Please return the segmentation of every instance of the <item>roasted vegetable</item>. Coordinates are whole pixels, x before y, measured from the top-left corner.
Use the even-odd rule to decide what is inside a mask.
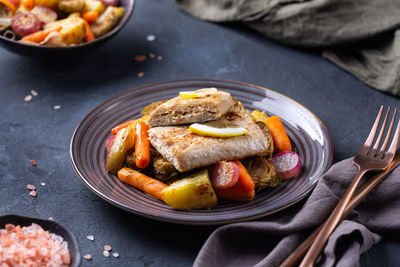
[[[81,17],[89,23],[93,22],[93,21],[97,20],[99,13],[98,11],[86,11],[82,13]]]
[[[45,6],[51,8],[56,8],[58,4],[58,0],[34,0],[34,6]]]
[[[260,112],[259,110],[254,110],[251,114],[251,116],[254,122],[261,122],[266,123],[267,118],[268,120],[268,115],[263,111],[264,112]]]
[[[85,6],[84,10],[85,12],[90,11],[96,11],[100,14],[104,12],[105,8],[105,7],[101,1],[93,0],[86,0],[85,2]]]
[[[101,0],[105,7],[112,6],[118,6],[119,4],[119,0]]]
[[[38,31],[29,35],[24,36],[21,40],[23,42],[29,42],[38,43],[43,42],[53,31],[59,32],[62,28],[63,27],[59,26],[55,28],[51,28],[44,30]]]
[[[239,168],[235,162],[231,161],[219,161],[221,162],[216,163],[211,173],[211,181],[214,189],[226,189],[232,187],[237,184],[237,183],[239,179]]]
[[[118,171],[118,178],[125,183],[129,184],[161,200],[163,200],[163,198],[161,194],[162,190],[166,188],[168,186],[167,185],[157,180],[147,176],[137,171],[127,168],[123,168]]]
[[[44,24],[46,24],[57,20],[57,14],[54,10],[44,6],[36,6],[30,11]]]
[[[243,160],[243,164],[246,168],[253,180],[256,188],[275,187],[281,183],[281,179],[277,177],[276,172],[274,166],[270,161],[265,158],[258,156]]]
[[[16,9],[16,5],[10,1],[6,0],[0,0],[0,3],[6,6],[10,12],[14,12]]]
[[[86,20],[84,20],[85,26],[85,32],[84,39],[86,42],[90,42],[95,40],[96,39],[93,33],[89,24]]]
[[[215,189],[215,192],[218,198],[219,199],[223,200],[236,201],[245,201],[243,202],[251,201],[255,196],[255,192],[254,190],[250,191],[244,190],[242,186],[239,184],[236,185],[227,189]]]
[[[135,130],[135,147],[136,165],[140,168],[145,168],[149,165],[150,161],[150,144],[147,131],[148,131],[148,127],[147,124],[140,120],[136,123]]]
[[[289,138],[286,132],[285,128],[283,124],[278,116],[272,116],[267,119],[266,124],[272,135],[275,149],[280,152],[285,151],[291,151],[291,143]]]
[[[107,7],[104,13],[93,23],[91,25],[92,30],[95,36],[98,37],[107,33],[115,26],[122,15],[123,15],[124,9],[123,7],[116,7],[110,6],[108,7]]]
[[[275,154],[272,158],[272,162],[275,167],[276,172],[278,177],[282,178],[283,179],[289,179],[294,177],[298,175],[301,169],[301,160],[298,154],[294,152],[290,151],[284,151],[277,154]]]
[[[62,31],[61,29],[60,34],[64,43],[68,45],[81,42],[85,34],[85,25],[84,20],[78,17],[70,17],[65,19],[46,24],[44,28],[46,29],[50,28],[54,28],[58,26],[62,26]]]
[[[114,142],[108,155],[106,167],[109,172],[116,174],[121,167],[125,160],[127,151],[133,147],[134,145],[134,136],[132,133],[130,128],[125,128],[121,130],[120,130],[116,136]]]
[[[58,9],[66,13],[70,13],[83,11],[85,7],[85,1],[83,0],[59,0],[58,5]]]
[[[180,172],[169,162],[165,159],[161,157],[153,159],[153,173],[155,178],[161,181],[165,182],[174,178],[180,175]]]
[[[207,169],[198,173],[192,175],[186,178],[184,178],[173,183],[161,191],[162,195],[164,201],[169,205],[176,209],[180,209],[187,210],[192,209],[207,208],[211,208],[217,204],[217,199],[213,188],[209,179],[208,173]]]
[[[29,11],[25,11],[23,12],[17,13],[12,20],[12,28],[14,32],[18,35],[22,37],[36,32],[40,30],[41,24],[40,20],[31,12]]]

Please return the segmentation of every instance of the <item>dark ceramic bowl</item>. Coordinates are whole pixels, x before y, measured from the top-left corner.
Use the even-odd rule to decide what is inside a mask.
[[[71,262],[70,267],[78,267],[81,262],[81,258],[79,250],[78,242],[76,238],[73,233],[58,223],[50,220],[41,219],[22,216],[16,215],[4,215],[0,217],[0,229],[4,229],[5,225],[10,223],[16,225],[24,226],[28,226],[34,223],[40,225],[43,229],[60,236],[68,243],[68,247],[71,257]]]
[[[1,35],[0,36],[0,45],[6,49],[12,52],[23,55],[27,56],[38,57],[47,57],[67,55],[78,54],[82,54],[82,52],[87,52],[96,48],[103,44],[108,40],[109,40],[118,32],[123,28],[129,19],[133,12],[135,0],[120,0],[120,6],[125,8],[124,13],[122,17],[119,21],[117,25],[108,33],[98,38],[94,41],[87,43],[83,43],[78,45],[63,47],[54,47],[38,46],[27,44],[14,40],[12,40]]]

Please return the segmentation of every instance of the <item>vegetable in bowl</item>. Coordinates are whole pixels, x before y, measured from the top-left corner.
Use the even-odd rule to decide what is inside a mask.
[[[63,47],[74,46],[91,42],[100,37],[105,35],[115,28],[125,11],[124,7],[119,6],[118,0],[104,2],[97,0],[0,0],[0,35],[6,36],[10,39],[26,44],[37,46]]]

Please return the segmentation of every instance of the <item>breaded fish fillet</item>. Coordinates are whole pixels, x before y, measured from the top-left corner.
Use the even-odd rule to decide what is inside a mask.
[[[214,88],[208,88],[206,89],[201,89],[193,92],[204,94],[204,96],[194,98],[186,99],[179,97],[173,98],[161,104],[151,113],[147,124],[151,127],[170,125],[178,125],[205,121],[216,120],[226,113],[230,107],[235,103],[229,93],[217,90]]]
[[[247,110],[241,108],[241,103],[239,102],[218,120],[204,123],[214,127],[243,127],[249,130],[247,134],[240,136],[225,138],[208,137],[190,133],[187,126],[170,126],[156,127],[149,129],[149,139],[154,148],[177,169],[182,172],[201,167],[210,165],[222,160],[237,160],[267,152],[269,144],[267,139],[257,124],[253,122]]]

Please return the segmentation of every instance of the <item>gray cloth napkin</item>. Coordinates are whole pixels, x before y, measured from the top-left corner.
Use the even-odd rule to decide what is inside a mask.
[[[350,184],[357,170],[352,163],[352,159],[347,159],[332,166],[328,172],[322,176],[309,198],[301,205],[297,204],[293,207],[279,213],[266,217],[260,221],[242,222],[222,226],[212,233],[201,249],[194,263],[194,267],[211,266],[277,266],[314,230],[326,219]],[[381,240],[381,234],[400,233],[400,168],[397,168],[376,187],[347,218],[340,223],[331,236],[318,262],[318,266],[357,266],[359,262],[359,256]]]
[[[192,15],[202,19],[217,22],[240,22],[270,38],[285,44],[305,47],[318,48],[322,51],[322,55],[372,87],[396,95],[400,95],[400,0],[395,0],[175,0],[181,9]]]

